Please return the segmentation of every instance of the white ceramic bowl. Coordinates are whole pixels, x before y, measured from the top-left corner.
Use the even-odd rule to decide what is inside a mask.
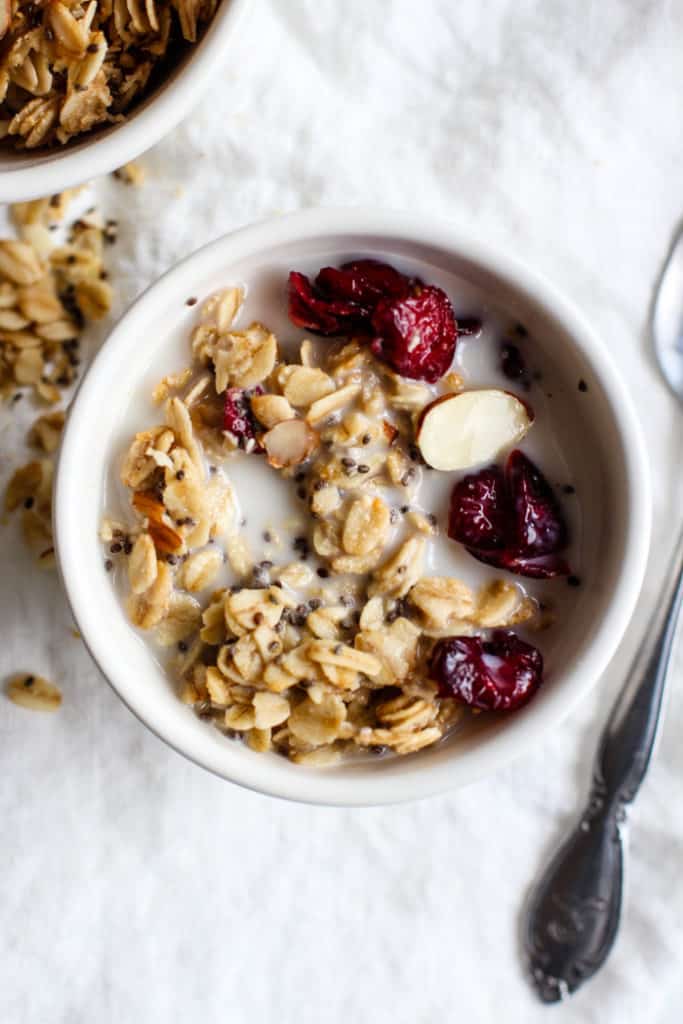
[[[0,150],[0,203],[11,203],[51,195],[112,171],[149,149],[174,128],[189,112],[199,99],[225,54],[238,21],[248,6],[249,0],[223,0],[201,40],[188,49],[182,60],[172,72],[121,124],[87,135],[80,141],[48,151],[34,150],[15,153],[7,149]]]
[[[309,802],[358,805],[395,802],[430,795],[484,775],[547,736],[603,673],[626,628],[642,582],[649,544],[650,504],[647,463],[637,419],[618,373],[589,325],[548,283],[507,257],[491,252],[447,225],[389,213],[311,210],[243,229],[200,250],[165,275],[138,300],[117,325],[85,377],[69,415],[56,480],[55,511],[56,546],[63,579],[78,627],[96,662],[129,708],[161,738],[193,761],[227,779],[265,793]],[[505,719],[480,716],[481,727],[412,756],[344,764],[323,770],[297,766],[273,754],[257,754],[197,719],[180,701],[148,648],[129,626],[103,564],[105,556],[97,535],[103,508],[103,489],[113,450],[121,452],[130,425],[122,422],[132,394],[149,394],[149,385],[167,372],[169,357],[176,362],[196,314],[184,301],[249,278],[256,268],[272,268],[272,288],[284,304],[283,269],[335,261],[356,254],[383,255],[399,264],[414,258],[473,283],[528,327],[566,385],[556,399],[568,409],[558,435],[575,453],[572,469],[583,501],[585,582],[573,612],[548,658],[548,680],[528,707]],[[576,390],[580,377],[589,383],[585,396]],[[154,422],[149,408],[142,423]]]

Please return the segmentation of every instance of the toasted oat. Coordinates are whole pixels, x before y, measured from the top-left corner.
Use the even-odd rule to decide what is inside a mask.
[[[417,581],[410,591],[408,600],[421,612],[422,626],[431,636],[455,632],[473,618],[475,607],[475,599],[471,590],[460,580],[450,577],[426,577]]]
[[[132,593],[138,595],[142,594],[150,588],[156,579],[157,575],[157,559],[155,545],[149,533],[141,533],[135,541],[128,562],[128,571],[129,583]]]
[[[200,628],[202,614],[201,607],[197,601],[188,594],[174,592],[171,596],[167,612],[157,626],[155,633],[155,640],[162,646],[171,646],[186,640]]]
[[[519,587],[512,583],[502,580],[495,580],[483,586],[477,596],[477,601],[472,618],[480,628],[505,628],[531,620],[538,612],[537,602],[525,595]]]
[[[364,495],[353,501],[347,515],[342,534],[342,545],[345,552],[352,555],[366,555],[370,552],[384,545],[388,537],[390,522],[389,509],[381,498]]]
[[[326,485],[320,480],[320,486],[314,486],[313,493],[311,500],[311,511],[319,518],[325,518],[338,510],[342,503],[342,497],[340,491],[337,486],[331,485]]]
[[[31,710],[42,711],[56,711],[62,703],[62,695],[60,689],[41,676],[28,674],[20,674],[11,678],[7,685],[7,695],[14,703]]]
[[[41,461],[32,461],[16,470],[7,484],[5,495],[5,512],[12,512],[29,499],[34,499],[41,485],[43,479],[44,465]]]
[[[54,453],[59,445],[61,436],[65,421],[65,413],[62,409],[55,412],[45,414],[37,418],[30,429],[27,438],[29,442],[48,454]]]
[[[360,384],[348,384],[332,393],[320,398],[310,406],[307,416],[308,423],[312,426],[317,426],[330,417],[336,412],[348,405],[358,394],[360,390]]]
[[[419,628],[403,617],[399,617],[389,626],[363,630],[357,634],[355,643],[358,648],[373,655],[380,663],[380,670],[374,678],[377,683],[389,686],[401,684],[413,670],[417,662],[418,644],[421,633]]]
[[[157,573],[154,581],[147,591],[139,595],[131,595],[128,604],[129,615],[133,624],[144,630],[148,630],[158,625],[168,612],[171,602],[173,590],[173,583],[172,574],[168,565],[164,562],[158,561],[157,566]]]
[[[192,369],[189,367],[177,373],[165,376],[154,388],[152,394],[153,401],[158,404],[166,401],[170,396],[171,392],[179,390],[187,384],[192,375]],[[206,374],[203,379],[206,385],[209,381],[209,378]],[[185,404],[191,405],[186,395]]]
[[[179,584],[192,593],[203,590],[213,582],[223,563],[223,558],[220,551],[215,547],[211,547],[196,552],[188,557],[187,561],[183,565],[178,580]]]
[[[236,575],[243,578],[249,575],[253,567],[254,563],[246,537],[240,534],[233,534],[226,539],[226,551],[229,562]]]
[[[294,419],[296,414],[287,398],[279,395],[266,394],[251,396],[251,408],[258,421],[269,430],[284,421]]]
[[[308,408],[315,402],[330,394],[335,388],[334,380],[321,369],[301,366],[295,367],[289,376],[284,387],[284,396],[292,406],[300,408]]]
[[[384,564],[374,575],[368,589],[368,594],[372,596],[379,594],[402,598],[418,581],[421,576],[426,544],[425,539],[419,536],[412,536],[400,548],[397,553]]]
[[[292,710],[288,720],[288,728],[295,740],[311,747],[317,747],[334,742],[338,736],[342,725],[346,718],[346,707],[341,698],[328,693],[319,703],[315,703],[307,697]]]
[[[277,356],[277,341],[274,335],[261,324],[253,322],[245,331],[231,333],[219,338],[213,353],[213,359],[215,367],[215,384],[217,393],[221,394],[229,387],[249,388],[259,384],[272,373]]]
[[[290,713],[290,705],[288,700],[271,692],[256,692],[253,698],[253,704],[255,716],[255,725],[257,729],[269,729],[286,721]]]

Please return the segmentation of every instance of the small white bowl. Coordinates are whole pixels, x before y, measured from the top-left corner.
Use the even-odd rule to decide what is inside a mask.
[[[250,0],[223,0],[199,42],[189,47],[182,60],[148,97],[140,103],[122,123],[87,135],[63,148],[15,152],[8,148],[0,148],[0,203],[13,203],[51,195],[110,172],[139,156],[172,130],[186,116],[202,95],[226,51],[238,22]]]
[[[117,325],[85,377],[69,415],[58,467],[55,497],[55,537],[60,568],[76,622],[93,657],[120,697],[147,726],[184,756],[225,778],[264,793],[315,803],[353,805],[389,803],[427,796],[476,779],[530,748],[553,729],[600,677],[620,642],[640,590],[650,541],[650,487],[644,446],[631,401],[605,349],[579,314],[546,282],[507,256],[496,254],[447,225],[392,213],[312,210],[245,228],[198,251],[165,275],[138,300]],[[149,394],[150,383],[176,367],[197,312],[184,304],[189,296],[201,296],[264,271],[276,298],[284,305],[283,269],[342,260],[356,254],[383,255],[399,264],[415,259],[431,267],[430,276],[452,273],[484,291],[493,303],[524,323],[567,387],[558,388],[559,437],[576,452],[572,467],[583,503],[585,585],[576,592],[577,602],[547,659],[549,679],[529,705],[508,718],[480,716],[481,726],[410,757],[346,763],[323,770],[293,764],[275,754],[257,754],[204,723],[179,701],[167,676],[129,624],[103,565],[106,556],[97,533],[104,508],[104,488],[113,452],[122,452],[132,424],[125,419],[132,395]],[[578,379],[588,381],[588,393],[577,392]],[[141,422],[153,423],[151,407]]]

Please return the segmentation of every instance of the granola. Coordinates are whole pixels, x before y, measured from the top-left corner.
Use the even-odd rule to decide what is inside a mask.
[[[516,583],[494,577],[477,589],[456,578],[431,574],[426,566],[430,541],[439,531],[435,515],[415,502],[426,467],[415,446],[415,424],[436,393],[425,384],[403,378],[375,356],[363,339],[351,335],[341,342],[302,341],[297,358],[289,360],[275,335],[260,322],[239,326],[244,292],[236,286],[207,298],[191,338],[192,366],[164,378],[153,393],[163,408],[163,420],[134,437],[121,463],[120,478],[130,499],[125,523],[105,519],[100,536],[107,547],[106,569],[119,568],[130,620],[162,646],[177,647],[170,663],[182,700],[227,735],[242,738],[255,752],[274,751],[302,764],[327,765],[354,751],[410,754],[437,743],[460,724],[468,710],[438,683],[431,669],[438,645],[454,635],[479,641],[481,632],[540,622],[538,604]],[[298,560],[282,565],[254,558],[239,522],[229,476],[231,459],[261,457],[290,483],[306,506],[308,525],[292,541]],[[459,374],[450,373],[443,383],[449,394],[459,394],[464,386]],[[277,534],[269,529],[263,541],[274,548]]]
[[[50,229],[62,222],[72,196],[72,192],[39,200],[14,205],[10,210],[19,238],[0,240],[0,399],[18,396],[22,389],[30,389],[39,401],[49,405],[55,405],[75,380],[80,366],[80,337],[86,321],[102,319],[112,306],[112,289],[103,263],[107,226],[94,208],[69,225],[65,244],[56,245]]]
[[[0,10],[0,38],[3,47],[0,62],[0,137],[17,150],[55,147],[102,126],[119,123],[181,56],[182,48],[195,43],[203,27],[213,18],[220,0],[101,0],[34,0],[29,4],[18,0],[3,0]]]

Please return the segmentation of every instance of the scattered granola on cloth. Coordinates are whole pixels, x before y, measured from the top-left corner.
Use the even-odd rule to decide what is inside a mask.
[[[400,378],[355,341],[316,344],[305,338],[294,363],[284,358],[276,336],[260,322],[237,328],[243,293],[233,287],[208,298],[192,336],[193,366],[160,382],[152,397],[163,406],[163,420],[134,437],[119,470],[131,501],[126,523],[105,519],[101,529],[107,568],[123,581],[130,621],[165,648],[176,648],[171,664],[182,700],[228,735],[242,737],[254,751],[273,750],[297,762],[324,766],[351,752],[410,754],[438,742],[468,714],[461,704],[443,697],[428,674],[429,657],[438,638],[535,620],[538,606],[514,583],[494,579],[475,592],[457,578],[428,575],[424,565],[428,544],[439,528],[433,515],[416,507],[423,470],[412,443],[416,418],[431,396],[428,387]],[[309,530],[293,540],[296,561],[284,566],[252,559],[240,530],[234,497],[222,468],[243,455],[261,456],[290,482],[308,511]],[[220,586],[226,556],[237,584]]]
[[[96,127],[121,120],[150,85],[157,70],[165,72],[180,44],[196,42],[200,28],[211,20],[221,0],[37,0],[30,2],[3,0],[0,4],[0,39],[3,53],[0,62],[0,136],[19,150],[59,145]]]
[[[46,569],[55,568],[55,562],[52,526],[52,486],[54,470],[54,456],[58,447],[65,420],[65,411],[59,410],[39,416],[30,428],[27,439],[30,445],[37,450],[37,457],[15,470],[6,487],[4,501],[4,511],[7,516],[20,511],[22,535],[25,543],[33,554],[39,567]]]
[[[66,244],[55,246],[50,229],[61,221],[72,196],[72,192],[13,206],[11,212],[19,239],[0,239],[0,399],[16,395],[19,388],[31,388],[36,398],[48,404],[58,403],[63,391],[74,382],[80,365],[79,340],[85,321],[101,319],[111,308],[112,292],[103,263],[103,254],[108,228],[94,208],[70,225]]]

